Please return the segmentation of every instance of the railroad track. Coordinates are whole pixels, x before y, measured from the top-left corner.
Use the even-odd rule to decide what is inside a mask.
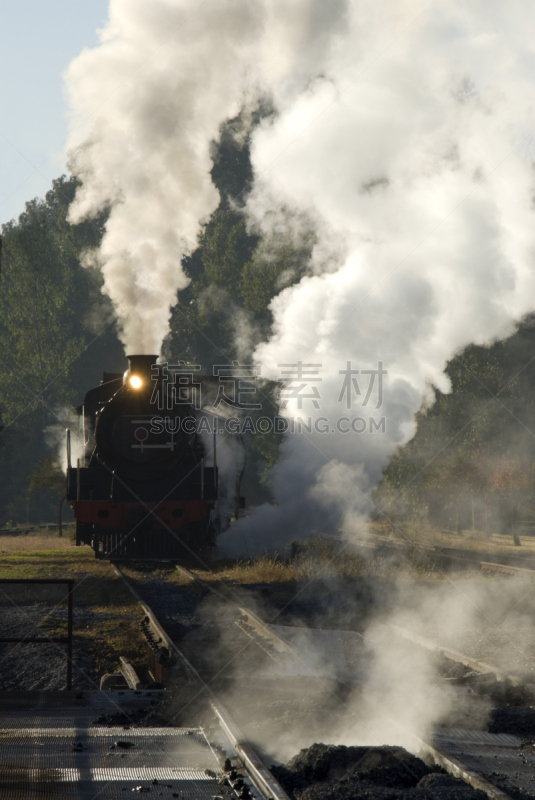
[[[439,644],[417,633],[394,624],[388,625],[395,634],[422,647],[427,650],[437,653],[447,659],[461,664],[482,675],[493,676],[496,681],[513,687],[522,689],[531,696],[535,696],[535,684],[518,675],[511,673],[506,670],[453,649]]]
[[[494,800],[506,800],[509,796],[491,780],[498,773],[515,781],[521,780],[526,786],[529,782],[535,796],[535,755],[531,746],[524,747],[520,737],[476,731],[453,729],[439,729],[431,742],[413,736],[413,750],[425,755],[452,775],[483,791]],[[355,648],[350,655],[351,662],[365,638],[354,632],[327,631],[269,624],[235,598],[224,585],[207,583],[185,567],[177,565],[177,570],[223,602],[235,608],[235,625],[275,661],[283,660],[283,666],[278,675],[298,674],[323,680],[329,672],[317,674],[301,653],[314,642],[315,648],[332,651],[336,644],[336,636],[344,638],[352,640]],[[514,686],[522,685],[521,679],[483,662],[479,662],[459,652],[443,648],[428,640],[402,628],[391,626],[392,633],[411,641],[414,645],[438,652],[445,657],[463,664],[483,674],[493,674],[497,680],[509,682]],[[195,676],[199,686],[203,683],[190,662],[171,641],[152,612],[131,586],[120,570],[115,566],[116,571],[135,594],[150,620],[154,635],[166,644]],[[204,683],[204,691],[217,706],[218,700]]]
[[[486,572],[502,573],[530,579],[535,578],[535,561],[527,558],[481,552],[466,549],[441,547],[423,543],[419,548],[431,558],[438,558],[457,565],[462,564],[471,568],[478,568]],[[447,646],[441,645],[417,633],[392,624],[392,629],[398,635],[428,650],[433,651],[452,661],[459,663],[481,674],[493,676],[497,682],[525,690],[528,695],[535,696],[535,683],[500,667],[470,656]],[[372,535],[364,540],[356,542],[364,547],[392,547],[401,551],[409,546],[402,540],[376,535]],[[501,557],[505,561],[518,561],[523,566],[487,560],[492,557],[496,559]]]
[[[469,568],[508,573],[531,578],[535,577],[535,559],[528,556],[520,556],[473,550],[466,548],[454,547],[408,542],[402,539],[375,534],[361,535],[356,531],[344,529],[336,529],[341,533],[352,533],[351,545],[367,549],[386,548],[401,552],[412,547],[424,554],[431,561],[437,560],[457,566],[462,565]]]
[[[206,697],[223,733],[236,755],[240,760],[250,779],[264,798],[271,798],[275,800],[289,800],[288,796],[267,768],[253,748],[247,741],[228,712],[188,659],[167,634],[152,610],[140,596],[117,565],[112,564],[113,569],[136,599],[145,613],[145,630],[159,649],[166,648],[169,654],[173,654],[180,661],[192,686]],[[236,776],[232,779],[234,783],[241,782],[243,786],[243,777],[234,769]]]
[[[126,797],[125,792],[153,793],[164,798],[195,798],[199,800],[289,800],[288,796],[248,742],[224,707],[163,629],[149,607],[127,581],[128,587],[141,606],[155,664],[164,670],[173,659],[180,661],[187,684],[186,690],[190,698],[201,694],[208,699],[210,718],[202,724],[175,727],[162,721],[158,709],[174,697],[168,690],[134,688],[112,691],[89,690],[56,692],[0,691],[0,797],[9,800],[56,796],[72,800],[115,800]],[[135,669],[122,658],[124,676],[130,686],[140,687]]]
[[[266,623],[252,611],[236,602],[223,590],[216,589],[183,566],[175,565],[178,571],[221,599],[235,604],[240,617],[237,623],[250,637],[256,639],[258,643],[264,642],[269,651],[273,649],[278,652],[290,653],[293,657],[299,659],[299,646],[292,645],[291,640],[286,632],[291,629],[286,626],[277,626]],[[446,646],[441,645],[417,633],[390,623],[389,627],[397,635],[427,650],[435,652],[447,659],[463,665],[483,675],[492,675],[496,681],[517,688],[522,688],[531,695],[535,696],[535,684],[498,666],[488,663]],[[529,577],[535,577],[535,571],[504,565],[481,562],[484,567],[512,574],[529,573]],[[352,637],[365,638],[351,631]],[[324,631],[315,631],[321,635],[325,633]],[[327,647],[330,642],[324,642]]]
[[[121,570],[114,568],[139,603],[143,613],[143,625],[151,650],[152,670],[164,676],[174,662],[180,664],[190,695],[204,696],[219,730],[215,739],[202,727],[162,727],[152,723],[140,728],[133,721],[171,694],[167,690],[144,690],[130,666],[123,660],[123,670],[129,677],[130,690],[109,692],[0,692],[0,797],[26,798],[56,791],[65,798],[93,798],[97,792],[100,800],[114,800],[126,791],[156,791],[164,797],[196,796],[208,800],[212,797],[287,800],[287,795],[274,778],[218,696],[199,673],[192,656],[186,655]],[[307,681],[317,681],[324,692],[334,692],[333,685],[360,681],[355,666],[364,654],[366,639],[354,632],[320,630],[268,624],[223,584],[203,582],[196,574],[179,565],[178,570],[231,609],[234,628],[262,651],[267,666],[265,672],[278,692],[287,678],[294,678],[309,691]],[[493,773],[499,772],[531,790],[526,796],[535,796],[535,753],[516,736],[441,728],[429,742],[415,738],[411,750],[424,753],[451,774],[486,792],[494,800],[506,800],[508,795],[493,782]],[[497,667],[441,646],[399,626],[390,634],[410,640],[415,647],[424,647],[483,674],[493,674],[497,681],[533,690],[531,685]],[[313,650],[330,657],[312,663],[303,653]],[[512,570],[510,565],[490,564],[494,567]]]

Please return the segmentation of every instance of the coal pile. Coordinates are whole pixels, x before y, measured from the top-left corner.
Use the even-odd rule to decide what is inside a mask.
[[[400,747],[353,747],[316,744],[302,751],[285,765],[271,768],[273,773],[290,796],[296,800],[487,800],[486,795],[458,779],[445,774],[440,768],[428,766],[421,760]]]

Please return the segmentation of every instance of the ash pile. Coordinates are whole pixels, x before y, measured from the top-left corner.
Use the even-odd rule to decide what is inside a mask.
[[[462,781],[447,774],[439,768],[430,766],[401,747],[393,746],[340,746],[316,744],[302,750],[285,765],[272,767],[272,772],[293,800],[487,800],[487,795]]]

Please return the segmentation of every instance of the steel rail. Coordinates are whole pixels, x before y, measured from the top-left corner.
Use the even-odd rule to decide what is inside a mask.
[[[515,572],[521,570],[529,571],[530,565],[535,572],[535,555],[514,555],[516,554],[473,550],[468,548],[454,547],[442,545],[434,545],[423,542],[412,542],[397,538],[376,534],[363,535],[349,529],[338,528],[339,533],[350,533],[355,535],[351,543],[359,547],[372,548],[378,546],[383,546],[400,551],[408,549],[411,545],[424,553],[451,561],[461,561],[468,564],[477,564],[489,568],[494,566],[498,571],[503,565],[504,569],[499,571]],[[516,564],[511,564],[510,561],[521,562]],[[511,568],[506,570],[505,567]]]
[[[175,564],[175,568],[181,573],[198,584],[218,598],[234,606],[239,613],[241,618],[241,622],[251,627],[257,635],[261,636],[269,642],[272,647],[278,652],[283,652],[299,658],[299,654],[297,649],[277,635],[272,629],[270,625],[262,620],[259,616],[249,609],[243,606],[236,600],[231,595],[227,588],[218,583],[220,588],[215,587],[200,578],[193,572],[179,564]],[[238,623],[239,627],[243,627]]]
[[[424,637],[409,630],[393,624],[387,625],[399,635],[426,649],[436,652],[448,659],[462,664],[482,674],[493,674],[497,681],[507,683],[515,687],[523,688],[535,694],[535,684],[524,681],[521,677],[507,672],[496,666],[473,658],[456,650],[439,645]],[[220,598],[235,605],[241,616],[241,621],[250,627],[256,635],[264,638],[278,652],[285,652],[299,658],[299,653],[290,643],[283,639],[273,630],[272,626],[262,620],[256,614],[225,595],[184,567],[175,565],[178,570]],[[503,568],[516,572],[521,568],[511,567]],[[527,569],[521,572],[529,572]],[[239,627],[243,628],[238,621]],[[245,632],[251,635],[250,631]]]
[[[414,632],[391,623],[388,623],[388,627],[401,637],[414,643],[426,649],[439,654],[450,660],[460,663],[482,674],[494,675],[497,681],[507,683],[512,686],[525,689],[531,693],[535,693],[535,684],[523,680],[520,676],[504,671],[501,668],[473,658],[465,654],[450,648],[444,647]]]
[[[535,557],[495,553],[473,550],[466,548],[451,547],[414,542],[414,546],[428,554],[450,561],[456,561],[471,565],[478,564],[483,570],[507,573],[531,578],[535,578]],[[375,534],[360,538],[356,543],[358,547],[372,548],[378,546],[383,546],[398,550],[407,549],[411,543],[398,539]],[[499,561],[487,561],[486,558],[494,558],[509,561],[514,560],[531,566],[521,566]],[[336,529],[342,532],[350,533],[351,531],[344,529]]]
[[[222,729],[237,755],[242,761],[253,783],[265,798],[272,800],[291,800],[268,769],[239,729],[229,713],[201,677],[195,668],[167,634],[149,606],[145,602],[116,565],[112,563],[113,570],[121,579],[149,618],[151,627],[158,638],[165,644],[166,648],[176,656],[182,664],[189,678],[208,698],[210,705],[216,716]]]
[[[415,737],[419,744],[421,752],[430,756],[437,765],[442,767],[450,774],[463,780],[476,789],[483,790],[491,800],[513,800],[510,796],[491,783],[480,774],[470,769],[458,759],[447,753],[441,748],[436,745],[432,745],[425,741]]]
[[[482,569],[486,571],[494,571],[507,573],[530,578],[535,578],[535,569],[531,569],[524,567],[515,566],[482,561],[481,564]]]
[[[499,667],[471,657],[453,649],[442,646],[416,633],[392,624],[388,625],[399,635],[408,640],[427,649],[438,653],[450,660],[460,663],[482,674],[492,674],[498,682],[503,682],[515,687],[522,688],[535,695],[535,684],[524,680],[520,676],[507,672]],[[450,548],[456,552],[466,554],[465,558],[445,552],[448,548],[430,545],[423,543],[422,548],[427,552],[450,560],[479,565],[482,570],[498,572],[531,578],[535,578],[535,569],[481,560],[477,557],[480,553],[468,549]],[[374,534],[361,543],[367,547],[386,545],[401,550],[408,545],[401,540],[397,539],[391,540],[393,543],[389,545],[389,538]],[[523,557],[503,555],[505,559],[514,558],[518,560]],[[530,563],[530,559],[525,558],[526,563]],[[500,553],[495,555],[500,558]]]

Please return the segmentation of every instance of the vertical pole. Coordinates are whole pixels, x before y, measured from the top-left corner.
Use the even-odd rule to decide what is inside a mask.
[[[67,646],[67,690],[72,690],[72,650],[73,628],[73,600],[74,580],[69,580],[68,587],[68,632],[67,639],[68,637]]]
[[[516,547],[521,545],[520,539],[518,534],[517,523],[517,507],[512,500],[510,510],[511,526],[511,530],[513,538],[513,542]]]
[[[201,499],[204,500],[204,456],[201,460]]]
[[[67,460],[67,464],[68,468],[71,468],[71,438],[70,433],[71,433],[69,428],[67,428],[66,431],[66,442]]]
[[[79,502],[80,498],[81,486],[80,463],[80,459],[78,457],[77,462],[77,499]]]
[[[63,496],[60,501],[58,506],[57,519],[57,525],[58,531],[57,536],[62,538],[62,510],[63,504],[66,498],[67,497]]]
[[[83,466],[86,466],[86,437],[85,414],[85,405],[82,405],[82,432],[84,449],[83,462]]]
[[[214,428],[213,437],[213,456],[214,478],[214,486],[217,490],[217,470],[216,447],[216,431]]]

